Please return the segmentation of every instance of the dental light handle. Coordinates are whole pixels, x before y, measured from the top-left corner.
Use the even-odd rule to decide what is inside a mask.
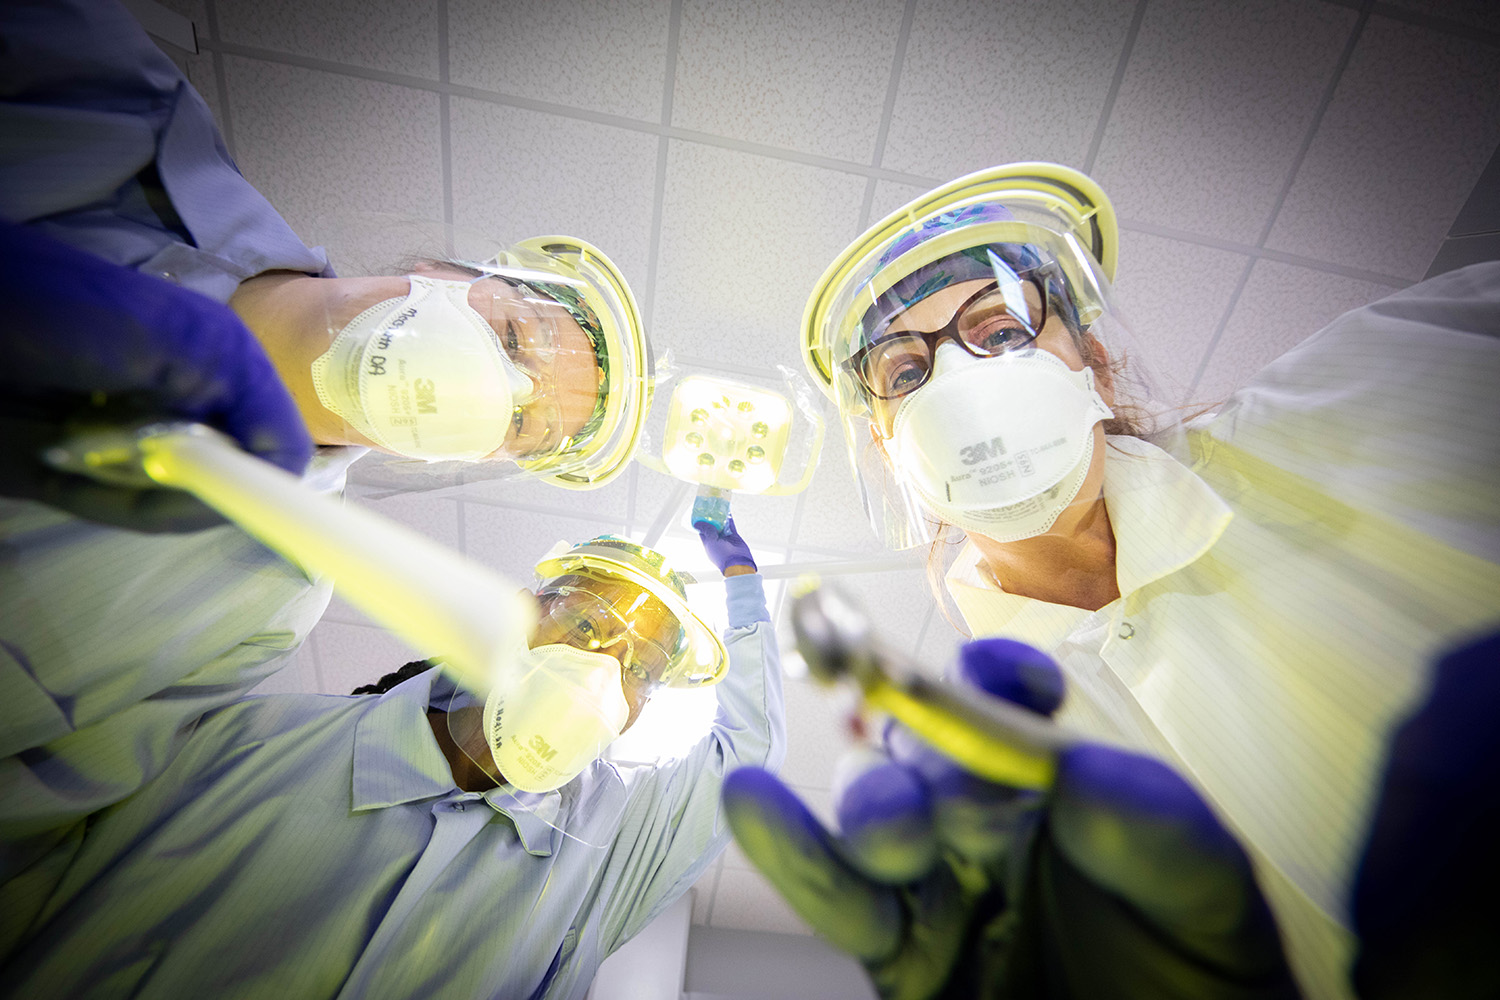
[[[713,525],[715,529],[722,531],[731,516],[731,491],[710,486],[704,485],[699,489],[691,509],[690,524],[695,524],[701,521],[705,521]]]
[[[332,577],[340,595],[425,655],[442,655],[445,667],[468,686],[487,692],[494,667],[525,645],[535,619],[534,606],[518,585],[401,525],[306,488],[296,477],[239,449],[228,437],[200,424],[170,423],[88,433],[49,450],[44,457],[55,466],[117,483],[127,478],[133,465],[155,483],[188,491],[289,561]]]

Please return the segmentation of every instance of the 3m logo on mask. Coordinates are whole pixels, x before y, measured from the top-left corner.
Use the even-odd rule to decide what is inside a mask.
[[[437,414],[435,383],[429,379],[415,379],[413,385],[418,414]]]
[[[997,436],[987,441],[982,441],[959,449],[961,460],[967,467],[1007,454],[1001,437]]]
[[[533,735],[529,742],[531,748],[543,761],[550,761],[555,758],[556,753],[544,739],[539,735]]]

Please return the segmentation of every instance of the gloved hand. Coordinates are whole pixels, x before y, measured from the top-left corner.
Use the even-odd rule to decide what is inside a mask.
[[[312,443],[293,401],[259,344],[229,308],[192,291],[105,261],[24,228],[0,223],[0,298],[7,306],[0,334],[5,359],[0,368],[0,494],[39,500],[94,521],[147,531],[188,531],[222,523],[222,518],[189,494],[175,490],[124,488],[53,470],[39,458],[43,449],[61,439],[70,422],[121,423],[149,419],[182,419],[206,423],[234,437],[245,449],[293,473],[301,474],[312,454]]]
[[[1352,977],[1359,997],[1374,1000],[1424,996],[1471,1000],[1500,996],[1500,963],[1494,951],[1500,925],[1494,901],[1500,889],[1500,862],[1494,849],[1495,830],[1500,822],[1500,732],[1494,724],[1500,700],[1500,634],[1493,634],[1452,651],[1436,663],[1427,700],[1394,734],[1381,791],[1353,892],[1352,917],[1361,942]]]
[[[706,553],[715,566],[726,576],[744,573],[745,569],[736,574],[728,572],[734,567],[744,567],[754,573],[758,568],[748,546],[735,529],[734,520],[730,516],[722,529],[705,520],[694,521],[693,526],[698,533]]]
[[[747,767],[729,775],[723,792],[727,816],[740,847],[805,920],[830,942],[860,959],[885,998],[1116,998],[1120,1000],[1264,1000],[1297,996],[1269,910],[1256,885],[1245,853],[1186,782],[1158,761],[1098,745],[1080,743],[1060,753],[1055,786],[1045,795],[993,785],[968,773],[894,726],[885,740],[889,757],[860,773],[839,795],[836,807],[842,834],[834,836],[769,772]],[[1005,640],[984,640],[964,647],[960,680],[1048,715],[1061,703],[1062,681],[1055,664],[1028,646]]]

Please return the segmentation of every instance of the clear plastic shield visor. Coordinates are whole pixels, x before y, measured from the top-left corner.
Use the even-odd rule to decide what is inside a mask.
[[[591,489],[609,482],[626,467],[637,445],[651,390],[651,355],[630,291],[607,258],[580,241],[548,243],[544,240],[508,248],[481,260],[443,258],[409,261],[413,274],[342,279],[325,298],[324,344],[311,360],[309,376],[325,427],[338,440],[372,447],[377,454],[357,465],[351,481],[402,491],[432,490],[524,475],[570,489]]]
[[[894,550],[929,544],[950,524],[1006,543],[1050,530],[1070,506],[1098,500],[1106,434],[1129,433],[1174,448],[1180,435],[1176,411],[1157,386],[1097,264],[1065,227],[1046,210],[1020,205],[1003,221],[975,212],[976,222],[931,230],[921,239],[897,238],[873,250],[831,297],[821,333],[845,436],[872,528]]]
[[[456,692],[445,719],[453,742],[495,786],[484,794],[491,803],[513,815],[524,812],[528,824],[542,823],[566,838],[595,847],[605,847],[608,838],[587,836],[578,824],[566,823],[577,787],[572,780],[590,767],[634,720],[686,652],[687,636],[679,620],[660,600],[634,583],[605,575],[571,574],[548,581],[536,592],[540,613],[527,650],[519,651],[513,662],[496,669],[489,691]]]

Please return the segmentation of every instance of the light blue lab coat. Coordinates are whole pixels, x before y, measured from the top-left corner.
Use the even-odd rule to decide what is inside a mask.
[[[716,688],[719,709],[711,731],[685,756],[658,766],[625,767],[598,760],[561,790],[515,802],[504,787],[483,794],[458,791],[425,714],[447,706],[452,686],[431,670],[379,696],[274,695],[248,698],[206,717],[170,768],[130,799],[94,818],[81,848],[40,917],[0,972],[4,996],[267,997],[279,1000],[345,997],[582,998],[600,962],[691,886],[729,839],[718,808],[722,778],[738,765],[780,766],[786,735],[778,653],[758,574],[729,578],[729,674]]]
[[[179,536],[154,536],[94,525],[40,504],[0,498],[0,804],[0,882],[24,872],[61,838],[77,837],[84,816],[123,797],[159,772],[199,715],[245,694],[301,642],[326,607],[331,590],[230,526]],[[326,273],[324,253],[307,248],[230,162],[204,100],[115,0],[6,0],[0,8],[0,215],[123,266],[139,269],[224,301],[245,278],[274,268]],[[342,489],[345,468],[363,449],[325,449],[307,475],[308,484],[326,492]],[[0,911],[0,948],[27,918],[23,911]],[[48,873],[28,871],[40,892]]]
[[[0,34],[6,49],[0,64],[0,217],[34,227],[52,237],[120,265],[160,276],[225,303],[243,280],[272,269],[327,273],[326,254],[306,247],[270,204],[241,175],[229,156],[204,100],[116,0],[8,0],[0,6]]]

